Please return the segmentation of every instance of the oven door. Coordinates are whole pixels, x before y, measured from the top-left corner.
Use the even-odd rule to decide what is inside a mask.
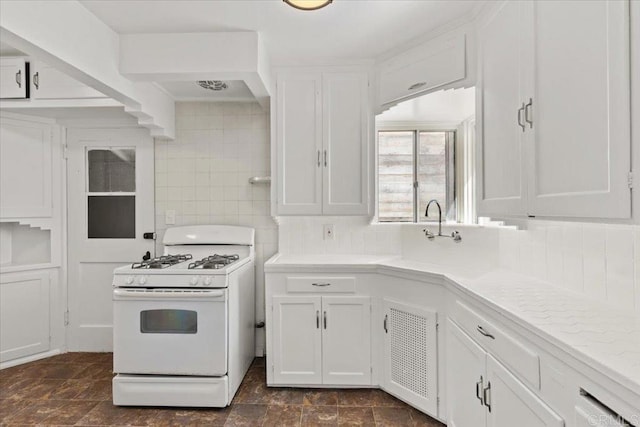
[[[221,376],[227,374],[227,289],[131,289],[117,288],[113,290],[114,310],[114,372],[128,374],[184,375],[204,376]]]

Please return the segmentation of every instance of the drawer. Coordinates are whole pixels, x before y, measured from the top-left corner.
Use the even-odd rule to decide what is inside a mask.
[[[458,300],[454,310],[453,319],[486,350],[510,368],[514,374],[519,376],[535,389],[540,389],[540,361],[537,353],[511,336],[502,329]]]
[[[331,293],[354,293],[356,289],[356,277],[318,276],[289,276],[286,281],[287,287],[287,292],[299,292],[320,293],[324,292]]]

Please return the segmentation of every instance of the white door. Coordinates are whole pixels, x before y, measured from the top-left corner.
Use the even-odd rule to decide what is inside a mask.
[[[273,314],[273,353],[270,357],[273,368],[274,382],[280,384],[300,384],[309,385],[322,383],[322,344],[321,321],[321,296],[274,296],[272,300]]]
[[[323,384],[340,385],[371,385],[371,306],[369,297],[346,296],[346,297],[332,296],[330,297],[322,297],[322,345],[323,349],[322,362]]]
[[[322,108],[321,87],[322,81],[320,73],[293,73],[279,76],[277,83],[277,102],[276,125],[278,185],[277,194],[278,214],[322,214],[322,168],[324,163],[322,141]]]
[[[384,360],[384,379],[382,388],[402,398],[421,410],[433,416],[438,416],[437,335],[437,315],[436,311],[426,309],[385,299],[383,303],[384,315],[384,345],[385,349]]]
[[[526,174],[524,170],[525,163],[522,154],[525,132],[523,112],[525,94],[521,93],[522,67],[523,58],[521,46],[525,35],[522,30],[523,10],[527,2],[505,2],[480,32],[479,88],[477,101],[478,109],[481,118],[477,123],[478,147],[477,156],[478,170],[477,183],[478,215],[505,214],[524,214],[526,210]]]
[[[68,343],[70,350],[93,351],[112,350],[112,277],[113,268],[140,260],[147,251],[154,254],[154,241],[143,239],[143,233],[154,232],[154,165],[153,142],[146,129],[69,129],[67,134],[68,158],[68,279],[69,316]]]
[[[564,421],[550,408],[517,379],[503,366],[488,354],[486,363],[487,382],[485,386],[489,388],[486,394],[485,403],[487,407],[487,427],[517,426],[522,427],[564,427]]]
[[[322,82],[323,114],[323,202],[322,213],[326,215],[366,215],[368,211],[368,125],[370,116],[368,102],[368,77],[366,73],[334,73],[323,73]]]
[[[541,1],[533,4],[535,66],[534,70],[535,88],[532,112],[533,126],[531,130],[536,133],[528,154],[529,163],[530,214],[544,216],[595,217],[600,218],[631,218],[631,190],[628,184],[631,145],[630,128],[630,88],[629,1],[623,1]]]
[[[480,347],[450,319],[447,323],[447,358],[446,362],[447,406],[447,421],[451,427],[483,427],[486,423],[486,408],[482,399],[482,394],[486,381],[485,369],[486,357],[486,352]]]
[[[25,62],[25,58],[0,58],[0,99],[18,99],[27,97],[27,79]]]
[[[74,79],[52,67],[44,63],[37,61],[31,62],[31,94],[33,99],[61,99],[102,98],[107,98],[104,94]]]

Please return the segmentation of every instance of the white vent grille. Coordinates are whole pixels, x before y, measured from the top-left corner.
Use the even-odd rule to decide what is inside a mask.
[[[390,307],[391,371],[391,380],[401,386],[429,400],[429,358],[425,356],[436,349],[429,349],[428,333],[430,333],[429,326],[429,319]]]

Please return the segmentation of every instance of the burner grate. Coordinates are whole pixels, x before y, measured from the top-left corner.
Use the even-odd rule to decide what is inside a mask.
[[[230,255],[222,255],[214,254],[214,255],[207,257],[189,264],[187,269],[195,269],[199,268],[206,269],[220,269],[238,260],[240,256],[236,254]]]
[[[132,266],[133,269],[159,269],[166,268],[181,262],[187,261],[192,259],[192,254],[178,254],[176,255],[168,255],[157,257],[137,263],[133,263]]]

